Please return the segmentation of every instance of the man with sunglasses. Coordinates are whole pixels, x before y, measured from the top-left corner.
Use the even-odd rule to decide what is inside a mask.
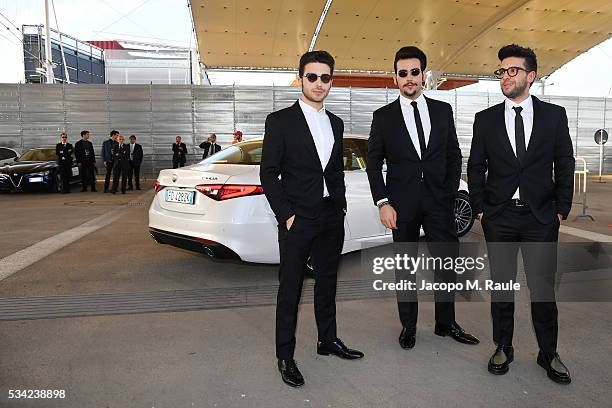
[[[56,146],[56,151],[57,161],[59,168],[59,172],[62,185],[61,193],[70,193],[70,177],[72,176],[73,146],[67,142],[67,134],[63,131],[60,136],[60,142]]]
[[[574,168],[573,150],[565,109],[559,106],[543,102],[528,93],[537,76],[537,59],[533,50],[513,44],[502,47],[498,53],[500,68],[495,72],[506,100],[476,114],[473,129],[473,136],[468,166],[468,181],[473,209],[481,223],[487,243],[491,277],[494,282],[516,281],[518,249],[521,249],[528,286],[530,291],[532,320],[539,348],[537,363],[546,369],[548,377],[557,383],[566,384],[571,382],[570,374],[557,353],[558,324],[554,288],[558,234],[561,220],[567,218],[572,203]],[[498,375],[507,373],[513,359],[514,293],[493,292],[491,308],[494,340],[496,349],[488,363],[488,371]]]
[[[417,47],[410,46],[399,49],[395,56],[393,80],[400,90],[400,98],[374,112],[369,141],[367,160],[367,173],[374,202],[378,206],[381,223],[392,231],[394,243],[402,243],[402,249],[411,257],[417,256],[419,234],[422,225],[432,255],[444,258],[457,255],[458,245],[454,215],[454,202],[460,179],[462,158],[455,129],[452,109],[449,104],[425,97],[422,93],[425,81],[426,55]],[[435,335],[448,336],[461,343],[474,345],[479,342],[477,338],[463,330],[455,320],[454,292],[435,291],[434,295],[435,301]],[[415,346],[418,306],[416,290],[397,292],[399,314],[402,327],[399,339],[400,346],[406,350]],[[455,282],[456,276],[454,271],[434,270],[435,282]],[[416,281],[415,272],[396,270],[396,280]],[[387,165],[386,183],[382,171],[385,160]]]
[[[318,334],[317,353],[321,355],[335,355],[344,359],[357,359],[363,357],[363,353],[350,349],[336,336],[336,300],[337,270],[344,239],[344,218],[346,207],[343,160],[343,121],[325,108],[324,101],[331,89],[334,60],[325,50],[304,53],[299,62],[299,81],[302,91],[300,99],[291,106],[270,114],[266,119],[260,171],[260,178],[267,199],[278,220],[278,236],[280,256],[279,283],[276,311],[276,355],[282,380],[290,386],[297,387],[305,383],[294,359],[297,315],[306,263],[310,256],[316,280],[314,291],[314,308]]]

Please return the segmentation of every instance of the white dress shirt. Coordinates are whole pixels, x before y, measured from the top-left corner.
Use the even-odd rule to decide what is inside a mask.
[[[414,108],[411,104],[412,100],[400,94],[400,104],[404,121],[417,154],[421,157],[421,151],[418,136],[417,128],[414,115]],[[423,93],[416,100],[423,128],[426,147],[428,145],[431,129],[431,123],[427,103]]]
[[[133,152],[135,147],[135,143],[130,143],[130,160],[133,161]]]
[[[299,104],[305,117],[314,141],[315,147],[323,170],[324,170],[331,156],[334,142],[334,136],[329,117],[326,112],[324,107],[319,110],[316,109],[299,99]],[[324,178],[323,181],[323,185],[324,187],[323,196],[328,198],[329,194]]]
[[[399,100],[401,109],[405,124],[414,147],[420,159],[421,156],[421,152],[414,112],[414,108],[412,105],[413,100],[410,99],[400,94]],[[416,101],[423,128],[426,147],[428,144],[431,131],[431,122],[426,99],[422,93],[415,101]],[[377,206],[382,203],[388,201],[388,198],[383,198],[377,202]]]
[[[534,116],[533,109],[533,102],[531,96],[530,96],[518,105],[508,99],[505,100],[505,124],[509,140],[516,157],[516,146],[515,123],[516,111],[512,108],[519,106],[523,108],[521,115],[524,124],[525,144],[527,150],[529,143],[533,127],[533,120]],[[518,187],[512,198],[515,199],[520,199],[519,189]]]

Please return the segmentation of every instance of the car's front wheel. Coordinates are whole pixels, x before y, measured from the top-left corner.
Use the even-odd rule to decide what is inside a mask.
[[[455,216],[455,223],[458,237],[461,237],[465,235],[470,231],[472,227],[474,222],[474,218],[472,208],[470,202],[469,195],[461,190],[458,194],[455,200],[454,212]]]
[[[58,193],[62,191],[62,181],[60,176],[59,171],[55,171],[50,174],[50,178],[48,188],[48,192],[53,192]]]

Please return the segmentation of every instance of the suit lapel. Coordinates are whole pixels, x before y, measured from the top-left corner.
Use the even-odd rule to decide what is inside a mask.
[[[334,160],[336,155],[341,154],[340,150],[343,134],[342,136],[341,130],[339,125],[335,119],[330,112],[326,110],[326,113],[330,121],[334,138],[334,142],[330,156],[328,161],[326,167]]]
[[[402,111],[399,96],[394,103],[394,115],[395,117],[393,122],[398,123],[397,130],[399,131],[401,140],[405,140],[408,148],[412,155],[419,159],[419,156],[415,148],[406,125]]]
[[[515,154],[511,144],[506,126],[505,115],[505,102],[499,103],[496,108],[496,122],[501,124],[498,131],[498,136],[501,140],[501,145],[506,154],[512,156],[518,165],[518,159]]]
[[[296,101],[293,107],[296,112],[296,116],[299,118],[298,122],[301,128],[300,137],[306,149],[310,152],[311,156],[315,159],[322,171],[323,170],[321,164],[316,148],[312,134],[310,130],[304,114],[300,106],[299,101]]]
[[[438,127],[439,119],[437,111],[431,103],[430,99],[424,96],[427,103],[427,107],[430,120],[430,130],[429,139],[425,151],[425,156],[427,154],[434,149],[430,149],[438,140]]]
[[[544,134],[544,122],[542,116],[541,107],[541,103],[539,99],[531,95],[533,107],[533,124],[529,142],[526,152],[525,159],[526,161],[530,155],[536,147],[534,147],[538,142],[541,135]]]

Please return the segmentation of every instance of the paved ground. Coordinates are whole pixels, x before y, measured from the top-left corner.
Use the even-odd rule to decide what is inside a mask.
[[[489,307],[487,303],[458,303],[458,318],[461,324],[484,340],[480,346],[469,347],[433,335],[433,304],[422,303],[416,349],[406,352],[397,345],[399,326],[394,298],[342,301],[338,302],[339,332],[344,341],[366,352],[364,361],[351,362],[315,355],[316,331],[311,303],[301,307],[296,357],[308,384],[296,391],[281,384],[274,362],[274,306],[254,306],[178,312],[112,315],[108,302],[101,316],[7,321],[0,321],[0,407],[187,407],[198,406],[239,407],[371,407],[503,406],[547,407],[570,406],[610,407],[612,396],[612,341],[612,303],[560,303],[560,353],[572,372],[574,381],[568,388],[553,384],[535,362],[537,348],[526,304],[517,305],[516,328],[516,359],[508,376],[494,377],[486,372],[486,362],[491,352]],[[76,193],[68,195],[0,195],[4,227],[0,232],[0,258],[14,256],[40,242],[105,214],[115,217],[112,222],[52,253],[0,281],[0,300],[20,298],[26,303],[59,295],[79,306],[97,294],[114,294],[125,298],[176,291],[225,291],[238,287],[271,288],[276,282],[276,267],[232,262],[215,262],[195,253],[153,243],[146,229],[148,205],[152,196],[151,190],[123,195]],[[612,236],[612,206],[609,201],[612,185],[612,179],[605,184],[589,183],[589,211],[597,221],[572,220],[581,210],[576,206],[565,226]],[[8,389],[65,389],[68,397],[64,401],[7,400]],[[344,284],[351,284],[360,265],[360,254],[344,255],[339,275]],[[483,237],[478,224],[465,240],[478,241]],[[562,234],[562,241],[586,241],[586,237]]]

